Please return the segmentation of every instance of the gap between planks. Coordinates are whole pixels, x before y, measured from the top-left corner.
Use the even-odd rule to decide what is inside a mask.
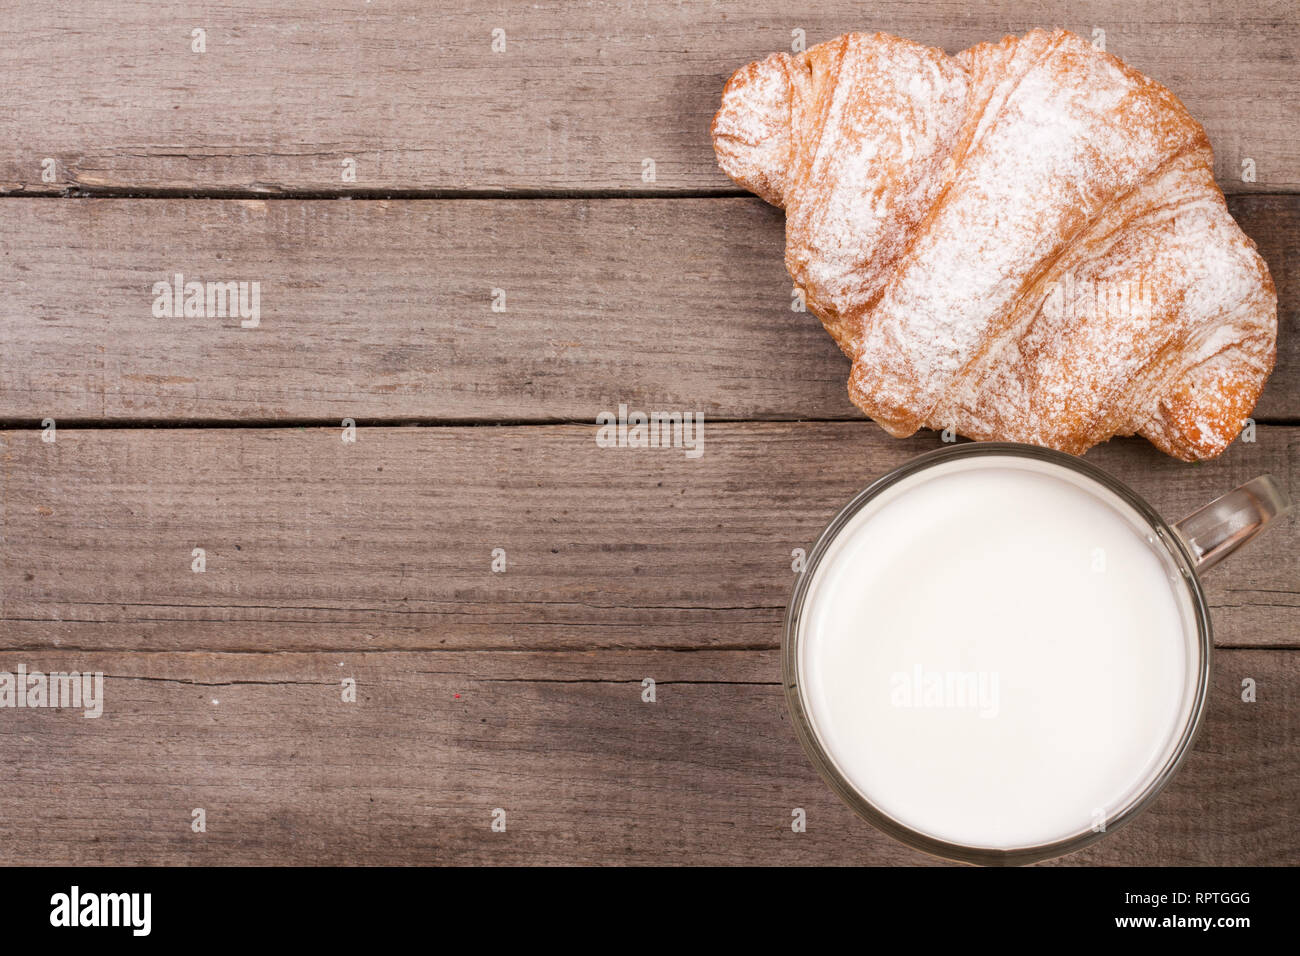
[[[58,419],[57,428],[68,431],[121,430],[244,429],[267,430],[306,428],[339,428],[339,418],[270,419],[179,419]],[[430,418],[367,419],[355,421],[357,430],[387,428],[547,428],[597,425],[591,420],[568,418],[510,419],[447,419]],[[766,415],[748,417],[706,416],[705,421],[711,425],[756,424],[837,424],[853,422],[872,423],[871,419],[861,416],[784,416]],[[0,431],[42,430],[42,421],[35,418],[0,419]],[[1300,427],[1300,418],[1259,417],[1253,419],[1257,425],[1272,427]],[[916,435],[923,438],[939,433],[923,430]]]
[[[671,201],[715,199],[758,198],[750,191],[738,188],[699,189],[685,188],[675,191],[631,189],[436,189],[290,190],[267,192],[254,189],[179,189],[81,188],[44,191],[20,188],[0,190],[0,199],[66,199],[77,200],[108,199],[228,201],[232,200],[305,201],[335,200],[352,201],[494,201],[517,200],[540,201],[660,200]],[[1218,183],[1225,197],[1285,198],[1300,195],[1300,188],[1242,192],[1233,190],[1231,183]]]

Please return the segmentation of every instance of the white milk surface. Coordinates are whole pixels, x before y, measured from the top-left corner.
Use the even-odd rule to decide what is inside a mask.
[[[1192,604],[1171,563],[1134,511],[1107,490],[1063,468],[1025,458],[992,456],[948,462],[903,480],[857,513],[817,568],[804,605],[798,665],[805,703],[817,735],[844,777],[875,806],[903,824],[939,839],[970,846],[1005,849],[1041,845],[1084,832],[1123,809],[1171,754],[1193,703],[1198,662]]]

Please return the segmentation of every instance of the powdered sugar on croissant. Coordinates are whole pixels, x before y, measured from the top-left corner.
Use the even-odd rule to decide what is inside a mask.
[[[972,438],[1030,442],[1078,453],[1116,434],[1141,434],[1172,455],[1188,460],[1215,457],[1231,442],[1254,406],[1275,360],[1276,296],[1266,266],[1232,219],[1212,174],[1212,156],[1204,132],[1169,91],[1067,31],[1037,31],[969,49],[956,56],[883,34],[850,34],[797,55],[777,54],[738,70],[727,85],[712,131],[719,164],[733,179],[787,211],[786,265],[811,308],[853,362],[848,391],[854,402],[892,434],[906,436],[921,427],[951,428]]]

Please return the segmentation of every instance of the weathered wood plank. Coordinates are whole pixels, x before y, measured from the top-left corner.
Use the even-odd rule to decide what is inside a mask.
[[[791,312],[790,282],[783,267],[783,217],[756,199],[438,202],[38,200],[0,202],[0,272],[6,293],[0,307],[0,419],[187,420],[593,420],[597,411],[625,400],[700,411],[715,417],[781,419],[858,417],[846,394],[847,362],[811,314]],[[1233,210],[1268,260],[1279,288],[1280,362],[1255,414],[1260,419],[1296,420],[1300,409],[1300,197],[1253,196],[1234,199]],[[239,318],[157,318],[152,286],[179,273],[192,280],[259,282],[259,327],[246,329]]]
[[[935,862],[881,835],[839,803],[805,759],[788,724],[775,651],[681,653],[630,651],[540,653],[122,654],[63,651],[0,655],[0,669],[103,671],[103,716],[89,721],[76,711],[0,710],[6,769],[0,788],[0,859],[6,864],[450,863],[911,864]],[[1204,733],[1176,779],[1143,817],[1062,864],[1295,864],[1300,861],[1296,788],[1278,785],[1300,773],[1299,655],[1292,651],[1219,650]],[[1257,703],[1240,702],[1242,677],[1257,681]],[[357,680],[357,702],[342,702],[342,679]],[[791,810],[807,813],[807,833],[791,832]],[[645,677],[656,680],[656,702],[640,699]],[[490,830],[495,807],[505,810],[506,832]],[[195,807],[206,813],[206,833],[190,829]]]
[[[707,131],[727,75],[746,62],[791,47],[793,30],[803,30],[809,45],[851,30],[884,30],[950,50],[1035,27],[1065,26],[1089,38],[1104,30],[1106,48],[1170,87],[1209,130],[1224,187],[1236,191],[1300,190],[1300,141],[1290,134],[1300,79],[1293,67],[1300,25],[1288,0],[1171,5],[1163,0],[1108,0],[1084,6],[1064,0],[1011,0],[966,4],[882,0],[867,7],[843,0],[793,11],[779,0],[686,4],[671,2],[510,2],[489,8],[405,0],[360,4],[293,0],[255,9],[245,5],[195,10],[185,3],[85,0],[72,12],[56,4],[8,4],[0,50],[0,188],[250,189],[269,192],[338,189],[652,189],[666,192],[730,186],[714,163]],[[356,183],[342,182],[343,160],[356,160]],[[192,52],[194,29],[205,29],[205,53]],[[53,184],[42,180],[42,160],[56,160]],[[1255,161],[1256,182],[1241,181],[1245,159]],[[505,51],[493,52],[493,30],[504,30]],[[642,180],[644,159],[655,161],[655,181]]]
[[[895,441],[867,422],[706,424],[702,457],[688,460],[682,448],[598,448],[595,426],[365,428],[347,445],[340,429],[60,429],[51,445],[36,430],[0,432],[0,647],[179,650],[734,648],[778,646],[792,580],[791,549],[809,548],[831,517],[869,481],[940,442],[934,436]],[[1087,456],[1131,485],[1173,519],[1260,473],[1271,472],[1300,500],[1297,475],[1300,429],[1262,426],[1254,443],[1238,443],[1215,462],[1189,467],[1136,440],[1114,441]],[[1236,646],[1300,646],[1300,562],[1292,517],[1206,577],[1219,643]],[[194,548],[205,549],[205,572],[191,570]],[[490,570],[496,548],[506,552],[506,572]]]

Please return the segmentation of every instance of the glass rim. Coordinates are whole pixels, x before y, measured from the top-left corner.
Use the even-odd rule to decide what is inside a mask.
[[[797,580],[787,610],[782,646],[782,681],[796,736],[817,771],[841,800],[873,826],[906,845],[944,859],[980,865],[1017,865],[1043,861],[1080,850],[1127,824],[1150,805],[1181,767],[1202,725],[1209,686],[1213,636],[1211,618],[1192,554],[1174,527],[1132,489],[1093,464],[1066,453],[1031,445],[1005,442],[964,443],[917,456],[872,482],[845,505],[822,531]],[[1148,778],[1145,785],[1101,831],[1091,830],[1045,844],[1005,849],[965,845],[934,837],[899,821],[874,804],[841,774],[820,740],[804,703],[798,665],[799,631],[804,603],[819,565],[838,535],[859,511],[886,490],[923,471],[952,460],[987,456],[1020,457],[1061,466],[1097,483],[1127,503],[1146,522],[1173,561],[1188,592],[1196,619],[1197,681],[1190,710],[1177,741],[1163,766]]]

